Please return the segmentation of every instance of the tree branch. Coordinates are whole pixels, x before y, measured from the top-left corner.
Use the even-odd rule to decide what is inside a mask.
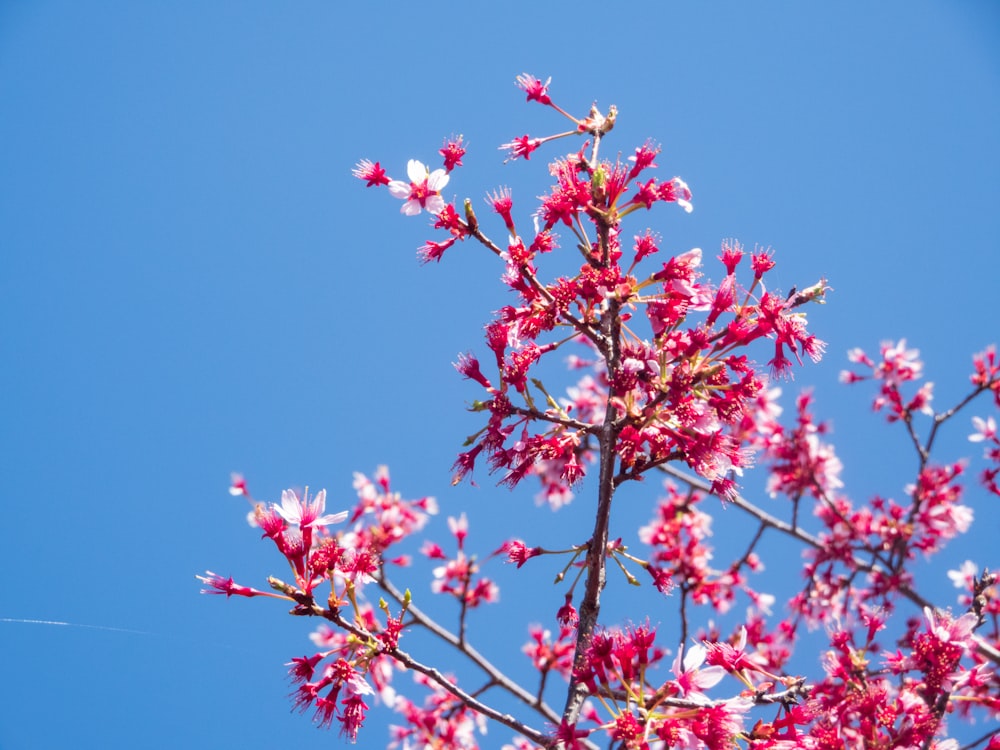
[[[407,613],[420,625],[459,651],[489,676],[495,684],[536,711],[547,721],[557,724],[559,720],[558,714],[543,701],[530,693],[512,680],[490,662],[470,644],[441,626],[432,618],[423,612],[411,602],[407,606]],[[383,577],[377,579],[378,585],[398,603],[403,604],[404,596],[393,584]]]
[[[586,664],[587,650],[596,627],[600,608],[600,597],[606,581],[606,557],[611,507],[615,486],[616,443],[620,429],[617,423],[617,410],[609,397],[606,407],[605,419],[598,434],[600,453],[599,464],[598,501],[596,510],[594,530],[588,547],[584,593],[579,610],[579,618],[574,659],[574,673],[571,678],[562,720],[568,725],[576,725],[588,688],[576,678],[576,673],[581,672]],[[607,371],[611,377],[618,367],[619,357],[620,326],[619,303],[610,299],[601,323]],[[607,229],[602,228],[601,245],[607,245]]]
[[[449,680],[435,668],[427,666],[413,658],[407,653],[396,647],[384,652],[408,668],[423,674],[460,701],[470,709],[504,725],[542,746],[550,740],[545,734],[521,722],[509,714],[505,714],[470,695]],[[359,637],[366,639],[373,639],[374,635],[345,620],[337,610],[327,610],[314,605],[314,614],[321,616]],[[412,605],[408,611],[412,612]]]

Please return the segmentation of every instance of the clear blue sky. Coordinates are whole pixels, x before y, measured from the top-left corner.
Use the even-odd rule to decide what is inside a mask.
[[[478,488],[449,486],[449,468],[463,437],[479,426],[462,408],[478,392],[462,385],[450,365],[458,351],[481,347],[481,326],[505,298],[492,262],[465,248],[435,267],[419,268],[414,249],[431,236],[422,220],[406,220],[388,195],[365,190],[349,173],[360,157],[377,159],[398,175],[409,158],[433,159],[445,135],[464,133],[471,152],[448,189],[473,198],[508,183],[523,200],[544,190],[540,164],[503,166],[495,146],[525,132],[543,134],[561,125],[513,88],[518,72],[551,77],[558,102],[581,112],[594,100],[621,110],[612,146],[627,153],[649,136],[664,145],[662,172],[686,178],[694,193],[695,213],[665,212],[649,217],[673,249],[714,251],[724,236],[774,247],[779,264],[774,281],[786,289],[827,277],[835,290],[826,307],[810,311],[812,328],[830,344],[827,359],[784,388],[815,385],[819,415],[833,420],[848,493],[858,502],[876,492],[899,497],[915,461],[900,436],[867,412],[871,393],[836,385],[848,348],[905,336],[922,351],[943,407],[965,387],[971,353],[1000,338],[997,310],[1000,222],[1000,6],[993,2],[693,3],[511,3],[7,2],[0,3],[0,494],[4,510],[0,617],[63,621],[139,632],[0,622],[0,750],[86,746],[166,748],[333,746],[339,741],[288,710],[283,663],[308,651],[308,622],[284,616],[277,603],[200,598],[194,575],[208,568],[256,586],[281,563],[243,522],[244,507],[225,493],[230,470],[243,470],[258,498],[273,499],[287,486],[327,487],[334,511],[351,501],[351,473],[388,463],[403,494],[438,496],[444,516],[466,510],[481,550],[533,528],[555,544],[563,527],[582,540],[585,500],[555,518],[534,508],[530,490],[508,496],[481,474]],[[974,491],[979,531],[943,558],[996,566],[997,504]],[[474,621],[487,651],[522,641],[499,609]],[[965,416],[952,428],[942,460],[980,452],[964,443],[970,424]],[[634,492],[634,526],[649,517],[653,499]],[[382,747],[381,721],[374,716],[360,747]],[[509,569],[500,572],[506,604],[521,600]],[[942,566],[926,586],[952,602]],[[649,615],[669,633],[675,605]],[[494,728],[483,747],[500,747],[511,735]]]

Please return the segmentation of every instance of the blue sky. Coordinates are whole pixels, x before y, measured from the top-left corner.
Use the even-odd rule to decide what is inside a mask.
[[[512,80],[521,71],[548,78],[559,103],[581,113],[595,100],[621,111],[612,146],[626,153],[649,137],[663,144],[662,172],[681,175],[694,190],[694,214],[663,211],[649,219],[673,249],[715,248],[725,236],[776,249],[774,282],[785,289],[827,277],[835,290],[826,306],[810,311],[811,326],[829,345],[826,361],[800,372],[785,392],[814,385],[820,416],[832,420],[848,493],[858,501],[876,492],[899,497],[915,462],[902,437],[867,412],[871,393],[836,384],[848,348],[904,337],[921,350],[942,407],[963,393],[972,354],[1000,337],[996,311],[1000,222],[1000,6],[989,2],[631,3],[616,12],[596,3],[423,4],[8,2],[0,2],[0,388],[0,493],[6,513],[0,618],[63,621],[100,628],[0,622],[0,749],[47,748],[101,740],[105,746],[274,748],[300,742],[337,743],[288,710],[283,662],[308,650],[308,623],[284,616],[280,604],[201,598],[194,575],[208,568],[256,586],[281,563],[243,522],[244,507],[225,493],[230,470],[244,471],[259,499],[275,499],[285,486],[327,487],[333,509],[351,502],[351,474],[387,463],[404,495],[437,495],[445,516],[466,510],[484,551],[531,527],[558,539],[586,523],[585,498],[556,518],[535,509],[529,489],[510,495],[481,475],[478,487],[449,487],[451,461],[479,420],[462,410],[475,393],[451,369],[457,352],[481,347],[481,326],[506,298],[491,260],[466,248],[433,267],[419,268],[414,249],[431,236],[422,220],[406,219],[385,192],[366,191],[349,173],[358,158],[372,157],[400,175],[408,158],[434,159],[445,135],[464,133],[470,152],[448,189],[477,201],[487,190],[510,184],[523,203],[546,188],[541,163],[503,165],[495,146],[525,132],[544,134],[562,126],[540,107],[525,105]],[[943,559],[995,566],[996,504],[972,490],[979,527]],[[497,611],[473,623],[498,651],[521,622]],[[974,454],[965,415],[948,432],[941,460]],[[650,516],[653,498],[634,493],[635,517],[623,515],[621,534]],[[535,602],[505,569],[505,603]],[[953,597],[940,565],[925,584],[947,604]],[[381,720],[374,716],[362,746],[382,746]],[[648,615],[669,630],[670,603]],[[494,729],[483,747],[499,747],[510,735]],[[539,592],[541,621],[556,594]]]

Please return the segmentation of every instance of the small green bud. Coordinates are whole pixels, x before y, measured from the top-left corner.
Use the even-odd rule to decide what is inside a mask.
[[[470,231],[475,232],[478,228],[478,221],[473,210],[471,200],[467,198],[464,201],[464,209],[466,218],[466,222]]]

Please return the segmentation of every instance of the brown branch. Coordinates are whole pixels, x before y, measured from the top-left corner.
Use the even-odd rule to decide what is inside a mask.
[[[598,497],[593,534],[589,542],[586,560],[586,575],[583,598],[580,605],[574,660],[574,672],[570,682],[562,720],[568,725],[575,725],[588,692],[587,686],[577,679],[576,674],[585,668],[589,645],[596,627],[600,608],[600,597],[606,581],[606,556],[611,508],[615,487],[616,444],[620,428],[617,422],[617,410],[609,397],[606,407],[605,419],[598,434],[600,452],[599,463]],[[607,371],[610,375],[617,369],[620,355],[619,347],[621,331],[619,303],[608,299],[608,306],[601,320],[601,325]],[[608,227],[600,227],[600,243],[606,247],[608,242]]]
[[[504,725],[540,745],[547,743],[550,739],[545,734],[525,724],[509,714],[504,713],[482,702],[457,686],[436,669],[428,666],[416,660],[407,653],[397,647],[385,650],[385,653],[406,667],[427,676],[430,680],[458,699],[461,703],[472,710]],[[339,627],[365,640],[373,639],[374,635],[345,620],[337,610],[327,610],[314,605],[313,613],[334,623]]]
[[[491,663],[468,642],[463,640],[440,625],[411,602],[407,606],[407,613],[412,617],[413,621],[458,650],[489,676],[492,682],[539,713],[544,719],[555,724],[559,722],[559,716],[552,708],[520,686]],[[402,604],[405,597],[392,583],[383,577],[376,580],[378,585],[398,603]]]
[[[535,420],[548,422],[563,427],[576,430],[587,433],[595,432],[595,425],[566,417],[566,418],[546,413],[539,410],[521,407],[512,404],[510,408],[511,413],[530,418]]]

